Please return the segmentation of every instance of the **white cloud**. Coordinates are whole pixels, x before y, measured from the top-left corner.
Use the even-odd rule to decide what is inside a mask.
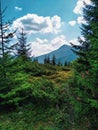
[[[69,21],[69,23],[71,26],[75,26],[76,22],[74,19],[73,21]]]
[[[84,2],[87,4],[91,4],[91,0],[78,0],[76,5],[73,11],[75,14],[82,14],[82,9],[84,6]]]
[[[36,14],[28,14],[24,16],[20,18],[19,18],[14,21],[11,29],[19,28],[19,31],[16,32],[16,35],[18,35],[18,32],[21,31],[21,28],[25,28],[24,29],[27,35],[28,41],[31,45],[31,51],[32,49],[31,55],[33,56],[37,56],[49,53],[50,52],[57,49],[63,45],[63,44],[67,44],[68,42],[67,43],[65,36],[63,35],[59,35],[61,34],[61,30],[62,28],[63,22],[62,22],[60,17],[56,15],[52,17],[46,16],[48,17],[39,16]],[[32,41],[33,37],[35,40]]]
[[[36,38],[36,41],[41,44],[45,44],[49,42],[47,41],[49,40],[45,39]]]
[[[75,38],[71,40],[70,39],[69,43],[73,43],[75,45],[80,45],[80,44],[77,38]],[[85,38],[82,36],[80,36],[80,39],[83,41],[85,41]]]
[[[53,48],[57,48],[56,49],[65,44],[69,44],[68,43],[66,40],[64,35],[59,35],[61,36],[58,36],[51,40],[51,45]]]
[[[86,24],[86,22],[84,18],[82,17],[84,16],[79,16],[77,19],[77,23],[80,24]]]
[[[61,24],[62,26],[61,18],[58,16],[57,15],[52,17],[47,17],[39,16],[36,14],[28,14],[24,16],[15,20],[13,23],[13,28],[18,28],[16,27],[20,28],[18,27],[24,28],[24,31],[25,29],[27,33],[32,34],[32,33],[34,34],[39,33],[43,34],[50,33],[58,34],[56,33],[60,32]]]
[[[67,41],[66,40],[64,35],[59,35],[61,36],[58,36],[49,41],[46,39],[42,39],[38,38],[37,37],[35,41],[31,43],[32,53],[31,55],[33,56],[37,56],[41,55],[46,54],[57,49],[62,46],[62,45],[67,44],[69,45]]]
[[[20,7],[15,6],[15,10],[20,11],[22,11],[22,8]]]
[[[91,0],[78,0],[76,5],[73,11],[74,13],[79,15],[77,19],[77,23],[80,24],[86,24],[86,22],[84,18],[83,17],[83,9],[85,6],[84,2],[87,4],[91,4]]]
[[[78,39],[76,38],[73,39],[68,42],[75,44],[73,45],[79,45]]]

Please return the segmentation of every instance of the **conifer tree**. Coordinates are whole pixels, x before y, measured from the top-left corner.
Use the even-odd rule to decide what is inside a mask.
[[[54,54],[51,61],[52,65],[56,65],[56,58]]]
[[[27,43],[27,39],[26,34],[22,28],[21,32],[20,32],[18,37],[16,38],[18,38],[18,42],[16,48],[18,57],[20,57],[24,60],[28,60],[30,56],[29,54],[30,50],[30,46],[29,48],[30,44]]]
[[[4,9],[2,9],[1,0],[0,1],[0,58],[1,64],[0,62],[1,66],[2,74],[1,73],[2,78],[6,79],[4,78],[6,78],[6,73],[7,69],[6,71],[7,66],[6,68],[7,62],[6,64],[7,59],[6,59],[8,54],[12,51],[12,47],[10,43],[11,39],[12,39],[15,32],[10,32],[9,28],[10,26],[10,22],[5,22],[4,17],[5,19],[5,14],[6,8]]]
[[[5,17],[6,8],[4,9],[2,9],[2,7],[1,0],[0,1],[0,94],[3,94],[8,92],[11,88],[11,81],[12,81],[11,77],[12,73],[10,73],[12,65],[12,63],[11,54],[13,50],[13,46],[15,46],[10,43],[10,42],[12,39],[14,35],[14,33],[17,31],[11,32],[9,28],[10,28],[10,24],[11,24],[10,22],[6,22]]]
[[[44,64],[46,64],[47,59],[46,55],[44,59]]]
[[[85,7],[83,10],[83,16],[86,22],[85,24],[82,24],[81,29],[81,33],[85,40],[81,40],[83,39],[79,38],[80,45],[78,46],[71,43],[72,45],[75,49],[74,51],[76,52],[79,57],[75,63],[74,65],[76,78],[73,85],[74,86],[74,90],[75,104],[74,102],[75,108],[75,112],[79,113],[78,114],[77,116],[79,121],[83,123],[84,121],[87,128],[84,129],[90,130],[94,130],[98,129],[98,0],[91,0],[92,4],[88,5],[85,2]]]
[[[50,64],[50,59],[49,54],[47,58],[47,63]]]
[[[50,59],[49,55],[47,56],[45,56],[44,63],[45,64],[50,64]]]

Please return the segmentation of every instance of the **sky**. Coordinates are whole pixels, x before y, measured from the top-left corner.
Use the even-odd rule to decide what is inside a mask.
[[[16,30],[14,29],[19,28],[14,37],[14,42],[18,41],[17,40],[17,36],[21,30],[22,27],[26,33],[27,38],[27,42],[30,43],[31,49],[31,56],[37,56],[49,53],[50,52],[57,49],[63,45],[68,44],[66,45],[71,45],[68,43],[73,42],[74,44],[78,44],[77,39],[78,36],[82,37],[80,27],[82,23],[85,23],[85,20],[83,18],[82,8],[84,7],[83,2],[84,1],[88,4],[91,4],[90,0],[5,0],[1,0],[2,5],[2,9],[5,9],[3,8],[7,7],[5,14],[5,21],[13,20],[12,21],[12,25],[10,26],[10,30]]]

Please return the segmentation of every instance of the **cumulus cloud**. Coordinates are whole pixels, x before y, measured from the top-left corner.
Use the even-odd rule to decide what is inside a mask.
[[[75,45],[80,45],[80,44],[77,38],[75,38],[69,41],[69,42],[74,44]],[[85,41],[85,38],[82,36],[80,36],[80,39],[83,41]]]
[[[86,22],[84,18],[82,17],[84,16],[79,16],[77,19],[77,23],[80,24],[86,24]]]
[[[57,49],[58,48],[64,44],[68,44],[68,41],[67,43],[66,39],[64,35],[59,35],[61,36],[58,36],[51,40],[51,45],[52,47]]]
[[[69,21],[69,23],[71,26],[75,26],[76,22],[74,19],[73,21]]]
[[[24,16],[19,18],[14,21],[12,27],[15,28],[20,27],[25,29],[23,30],[27,30],[25,31],[30,34],[34,33],[33,34],[39,33],[43,34],[50,33],[58,34],[56,33],[60,32],[61,24],[62,26],[61,18],[58,16],[57,15],[52,17],[47,17],[39,16],[36,14],[28,14]]]
[[[31,43],[32,53],[31,55],[33,56],[37,56],[41,55],[46,54],[59,48],[60,47],[65,44],[69,44],[68,43],[66,40],[65,36],[63,35],[59,35],[61,36],[58,36],[49,41],[47,40],[49,39],[44,39],[36,38],[36,40],[35,41]]]
[[[84,2],[87,4],[91,4],[91,0],[78,0],[75,7],[73,11],[74,13],[79,15],[76,22],[79,24],[86,24],[86,22],[84,18],[83,17],[83,9],[85,6]]]
[[[18,32],[21,31],[21,29],[22,27],[25,31],[27,35],[28,39],[28,41],[31,45],[31,51],[32,49],[31,54],[33,56],[37,56],[49,53],[50,52],[57,49],[63,45],[64,44],[69,43],[66,40],[65,36],[63,35],[59,35],[61,34],[61,30],[62,28],[63,22],[62,22],[60,17],[56,15],[52,17],[48,16],[47,17],[41,16],[36,15],[38,14],[28,14],[15,20],[12,25],[11,29],[19,28],[18,29],[18,31],[17,30],[16,35],[18,35]],[[33,37],[34,39],[32,42]]]
[[[73,11],[75,14],[82,14],[82,9],[84,6],[84,2],[87,4],[91,4],[91,0],[78,0],[76,5]]]
[[[15,10],[20,11],[22,11],[22,8],[20,7],[15,6]]]
[[[76,38],[73,39],[68,42],[75,44],[73,45],[79,45],[78,39]]]

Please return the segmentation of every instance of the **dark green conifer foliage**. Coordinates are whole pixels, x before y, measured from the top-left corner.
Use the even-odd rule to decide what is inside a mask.
[[[49,55],[47,56],[45,56],[44,63],[45,64],[50,64],[50,59]]]
[[[44,60],[44,64],[46,64],[47,61],[47,57],[45,56]]]
[[[88,130],[94,130],[98,129],[98,0],[91,0],[93,4],[89,5],[88,6],[85,2],[85,7],[83,10],[83,15],[86,22],[86,24],[82,24],[81,29],[81,33],[85,40],[83,40],[80,38],[79,37],[80,46],[73,45],[71,42],[72,46],[76,49],[74,51],[76,52],[79,57],[75,63],[74,66],[75,72],[74,83],[72,84],[74,88],[74,99],[75,112],[77,112],[77,118],[78,123],[81,122],[88,122],[86,123],[85,124],[85,129]]]
[[[13,46],[10,42],[12,39],[14,35],[14,33],[17,31],[12,32],[11,33],[9,28],[10,26],[10,22],[6,22],[5,20],[5,16],[6,8],[4,9],[2,9],[1,0],[0,1],[0,97],[1,99],[1,95],[7,93],[10,89],[11,91],[11,87],[14,85],[11,86],[12,83],[13,85],[13,81],[11,80],[14,80],[10,77],[12,76],[11,70],[13,59],[11,58],[11,54],[13,50],[14,44]]]
[[[56,65],[56,58],[54,54],[51,61],[51,62],[52,65]]]
[[[49,54],[47,58],[47,63],[50,64],[50,59]]]
[[[27,43],[27,39],[26,34],[23,29],[22,29],[20,33],[19,32],[18,42],[16,48],[18,56],[22,58],[24,60],[28,60],[30,56],[30,44]]]
[[[9,22],[4,22],[4,16],[6,9],[6,8],[2,10],[1,4],[1,0],[0,2],[0,56],[2,63],[1,61],[2,68],[1,66],[2,70],[2,77],[5,78],[6,78],[6,54],[8,54],[11,50],[11,46],[9,44],[10,40],[13,36],[13,33],[10,33],[9,30]]]

